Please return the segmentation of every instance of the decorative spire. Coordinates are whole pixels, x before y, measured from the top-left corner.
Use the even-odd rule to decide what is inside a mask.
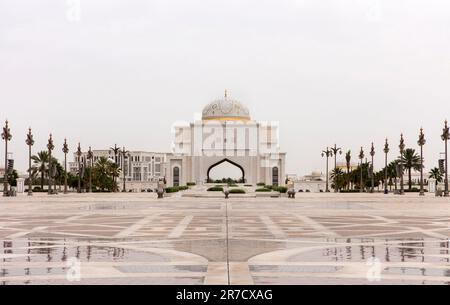
[[[226,100],[228,96],[227,92],[227,89],[225,89],[224,97]]]

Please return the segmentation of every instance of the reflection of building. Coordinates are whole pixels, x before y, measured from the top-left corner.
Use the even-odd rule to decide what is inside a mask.
[[[138,151],[130,151],[123,164],[123,159],[122,154],[117,154],[117,160],[112,150],[93,150],[93,163],[97,162],[100,157],[105,157],[112,162],[117,162],[121,170],[125,168],[125,178],[127,182],[127,189],[132,190],[139,191],[144,189],[153,188],[158,179],[164,177],[164,170],[165,154],[163,153]],[[77,174],[78,168],[77,156],[74,153],[74,162],[69,162],[69,169],[73,174]],[[87,152],[84,152],[81,157],[81,163],[89,166],[88,160],[86,160]],[[118,182],[119,183],[123,181],[123,173],[121,172]]]
[[[169,185],[184,185],[189,182],[200,184],[209,181],[209,173],[211,169],[220,164],[227,162],[239,168],[242,174],[242,178],[246,183],[255,185],[260,182],[272,185],[285,185],[285,158],[286,154],[279,151],[278,142],[278,124],[251,121],[248,109],[239,102],[228,98],[226,93],[224,99],[214,101],[206,106],[203,110],[201,120],[182,126],[175,126],[175,133],[174,152],[167,155],[167,181]]]

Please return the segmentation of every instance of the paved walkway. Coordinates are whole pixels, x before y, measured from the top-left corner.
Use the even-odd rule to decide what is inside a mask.
[[[75,194],[51,196],[36,193],[34,197],[0,198],[0,284],[231,284],[450,284],[450,199],[412,194],[401,196],[373,194],[298,194],[295,200],[284,198],[187,198],[179,196],[157,200],[152,193],[138,194]]]

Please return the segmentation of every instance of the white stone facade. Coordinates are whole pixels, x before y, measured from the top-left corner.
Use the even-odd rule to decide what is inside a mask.
[[[204,108],[202,119],[190,123],[180,124],[174,127],[175,131],[175,137],[173,145],[173,153],[167,154],[166,175],[168,186],[185,185],[189,183],[203,184],[209,182],[209,173],[212,168],[224,162],[228,162],[238,167],[242,173],[243,183],[255,185],[262,182],[268,185],[285,185],[285,163],[286,153],[279,150],[278,124],[274,122],[259,122],[250,120],[248,109],[239,102],[231,100],[225,99],[212,102]]]

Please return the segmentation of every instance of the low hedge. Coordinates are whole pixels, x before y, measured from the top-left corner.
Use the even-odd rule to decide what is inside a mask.
[[[194,186],[197,184],[194,182],[187,182],[187,186]]]
[[[206,190],[208,191],[223,191],[223,187],[219,186],[213,186],[215,187],[211,187]]]
[[[243,185],[246,187],[252,187],[254,185],[248,184]]]
[[[243,189],[231,189],[229,190],[230,194],[244,194],[247,192]]]
[[[276,186],[272,188],[272,190],[282,193],[286,193],[288,189],[286,188],[288,187],[280,186]]]
[[[254,191],[256,192],[271,192],[271,189],[265,188],[259,188]]]
[[[257,183],[257,186],[265,186],[265,183],[261,182]]]
[[[179,187],[167,187],[165,190],[166,193],[174,193],[179,191]]]
[[[175,186],[173,187],[167,187],[165,190],[166,193],[174,193],[180,191],[189,189],[189,187],[187,186]]]

